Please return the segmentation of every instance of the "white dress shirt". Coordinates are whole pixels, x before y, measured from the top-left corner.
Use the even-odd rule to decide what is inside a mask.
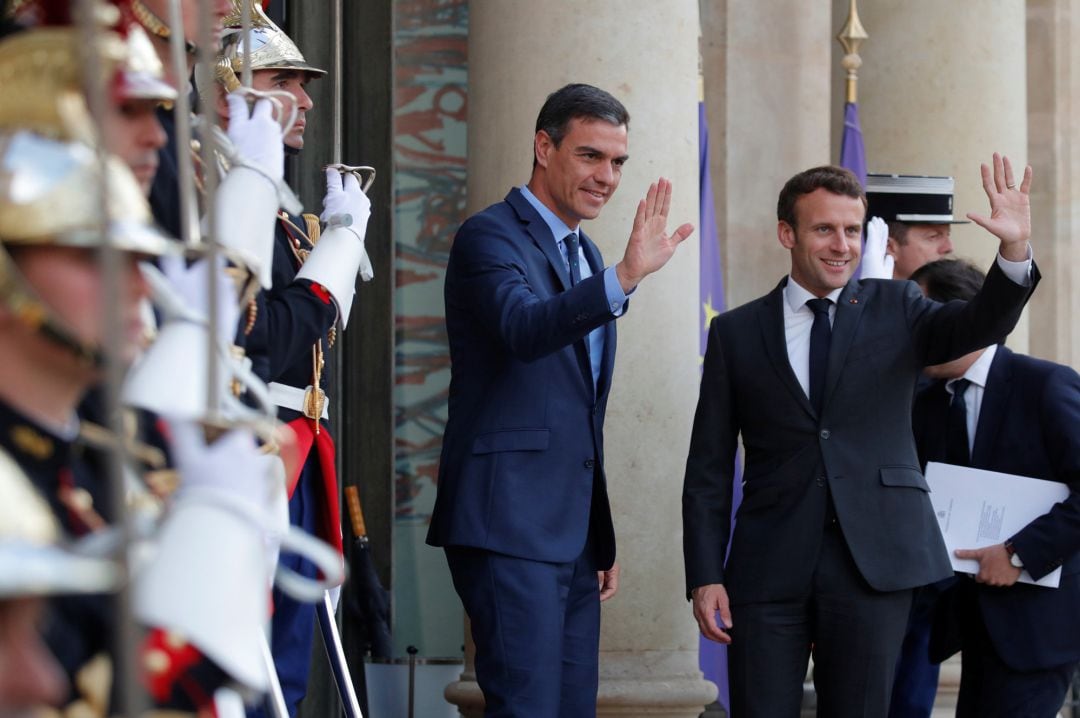
[[[954,394],[954,384],[959,378],[967,379],[970,383],[964,394],[969,455],[973,452],[977,426],[989,371],[997,350],[997,345],[992,345],[983,351],[982,355],[974,362],[962,376],[948,380],[945,388],[950,397]]]
[[[809,362],[810,338],[814,317],[813,311],[806,305],[807,300],[818,298],[789,277],[783,292],[783,311],[786,343],[789,362],[801,387],[809,399]],[[837,302],[842,289],[837,289],[827,295],[832,302],[829,309],[830,326],[834,322]]]

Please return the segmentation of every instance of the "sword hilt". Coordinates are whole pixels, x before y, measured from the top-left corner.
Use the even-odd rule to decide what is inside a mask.
[[[355,486],[346,486],[344,490],[350,521],[354,535],[358,538],[365,539],[367,536],[366,526],[361,505],[358,488]]]

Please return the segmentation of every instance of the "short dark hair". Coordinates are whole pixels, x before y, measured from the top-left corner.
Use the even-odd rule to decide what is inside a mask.
[[[896,241],[900,246],[906,246],[908,239],[908,234],[911,225],[905,222],[897,220],[887,221],[888,231],[888,236]]]
[[[929,298],[939,302],[958,300],[969,301],[979,292],[985,280],[985,273],[971,262],[962,259],[948,258],[927,263],[915,271],[909,279],[921,285]]]
[[[867,204],[865,192],[858,178],[850,171],[841,167],[827,165],[809,169],[799,173],[787,181],[780,193],[777,206],[777,214],[778,220],[785,222],[793,228],[796,228],[795,205],[800,197],[822,188],[834,194],[842,195],[861,200],[865,211]]]
[[[535,132],[544,131],[551,139],[554,145],[558,147],[565,135],[570,121],[574,119],[585,118],[605,121],[616,126],[625,125],[628,129],[630,117],[624,105],[607,91],[580,82],[566,85],[548,96],[537,117]]]

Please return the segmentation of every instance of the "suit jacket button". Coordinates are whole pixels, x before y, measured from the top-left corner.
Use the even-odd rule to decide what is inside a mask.
[[[584,463],[584,468],[590,470],[594,469],[595,465],[595,459],[587,459]]]
[[[829,439],[831,434],[829,430],[827,429],[822,429],[820,432],[820,437],[825,440]]]
[[[820,487],[824,487],[826,483],[826,478],[823,476],[819,476],[816,483]]]

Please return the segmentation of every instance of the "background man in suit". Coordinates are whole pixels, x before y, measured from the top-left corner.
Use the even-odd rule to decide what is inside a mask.
[[[478,682],[484,692],[487,716],[594,716],[598,681],[599,603],[617,590],[614,537],[603,467],[603,425],[615,354],[615,319],[625,311],[628,295],[644,277],[662,267],[694,227],[684,223],[669,236],[665,231],[671,196],[671,184],[662,177],[639,203],[623,259],[606,270],[597,247],[578,228],[582,220],[595,218],[618,186],[627,154],[628,112],[618,100],[598,88],[575,83],[550,94],[536,120],[533,169],[529,184],[466,221],[457,234],[449,258],[445,285],[446,319],[452,363],[448,422],[444,438],[437,497],[427,542],[445,548],[455,587],[471,620]]]
[[[1070,497],[1002,543],[976,550],[957,550],[957,556],[979,560],[979,573],[973,578],[963,577],[940,598],[931,647],[937,662],[962,648],[962,670],[957,716],[1053,718],[1063,703],[1071,674],[1080,658],[1080,377],[1072,368],[1014,353],[1003,346],[991,345],[949,363],[927,368],[926,373],[939,379],[915,398],[914,429],[921,460],[950,463],[1066,483],[1070,489]],[[982,284],[983,272],[966,262],[943,260],[925,266],[912,275],[931,299],[941,302],[970,299]],[[1054,589],[1016,582],[1023,567],[1037,580],[1062,565],[1061,585]]]
[[[732,712],[740,718],[798,716],[808,656],[812,647],[820,716],[884,716],[914,588],[948,576],[950,567],[919,467],[910,428],[913,390],[920,367],[954,358],[1006,336],[1014,325],[1034,283],[1028,243],[1030,167],[1017,190],[1010,163],[995,154],[993,170],[983,165],[983,183],[993,209],[990,218],[969,216],[1000,238],[999,254],[983,291],[971,303],[942,306],[923,297],[913,283],[884,280],[850,280],[859,257],[866,196],[854,174],[836,167],[818,167],[796,175],[784,186],[778,201],[778,239],[791,254],[791,273],[770,294],[718,317],[712,321],[686,471],[683,500],[687,588],[703,635],[730,644]],[[744,492],[727,561],[734,461],[740,433],[745,449]]]

